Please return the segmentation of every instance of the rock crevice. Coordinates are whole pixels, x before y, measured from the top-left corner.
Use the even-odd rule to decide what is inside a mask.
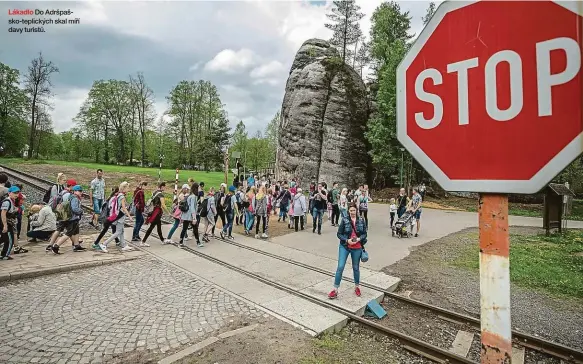
[[[332,182],[337,180],[340,184],[353,187],[358,184],[367,182],[368,170],[370,164],[365,133],[369,110],[366,88],[360,76],[349,66],[342,62],[336,49],[327,42],[319,39],[312,39],[305,42],[300,48],[293,62],[286,86],[281,115],[276,162],[276,174],[278,179],[289,179],[296,176],[305,185],[314,178],[320,181]]]

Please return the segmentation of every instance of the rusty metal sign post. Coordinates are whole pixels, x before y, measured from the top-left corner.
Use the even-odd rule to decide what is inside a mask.
[[[480,278],[481,334],[482,348],[481,357],[482,363],[511,363],[512,349],[510,301],[509,252],[508,194],[479,194],[479,245],[480,251],[479,260]]]
[[[559,173],[581,154],[583,145],[583,79],[581,67],[583,4],[572,1],[446,1],[441,3],[397,69],[397,136],[399,141],[445,191],[479,192],[480,291],[482,342],[481,362],[485,364],[512,363],[510,300],[508,193],[531,194],[541,190]]]

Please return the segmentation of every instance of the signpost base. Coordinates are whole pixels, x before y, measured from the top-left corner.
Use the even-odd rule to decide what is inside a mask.
[[[481,193],[479,201],[479,230],[480,264],[481,322],[481,364],[506,363],[511,363],[512,348],[511,339],[509,265],[508,198],[507,194],[487,194]]]

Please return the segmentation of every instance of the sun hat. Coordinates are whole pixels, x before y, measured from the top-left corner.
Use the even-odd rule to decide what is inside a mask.
[[[20,189],[16,186],[11,186],[8,190],[9,193],[16,193],[20,192]]]
[[[80,185],[76,185],[72,187],[72,191],[81,191],[83,190],[81,186]]]
[[[190,188],[188,184],[183,184],[182,187],[182,189],[186,189],[190,190]]]
[[[76,180],[72,179],[68,179],[70,180],[66,180],[68,181],[66,182],[67,186],[76,186],[77,184]]]

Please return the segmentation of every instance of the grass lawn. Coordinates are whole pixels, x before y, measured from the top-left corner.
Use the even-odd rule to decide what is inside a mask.
[[[510,278],[513,283],[525,287],[544,290],[552,294],[583,298],[583,230],[570,230],[562,234],[554,234],[548,237],[544,235],[524,235],[510,234]],[[477,244],[471,244],[466,247],[454,262],[454,266],[470,269],[479,269],[479,248]]]
[[[87,186],[92,178],[94,178],[95,171],[99,168],[103,169],[105,176],[109,173],[123,173],[143,175],[158,180],[158,168],[144,168],[133,166],[123,166],[76,162],[35,160],[27,161],[23,159],[10,159],[0,158],[0,163],[10,167],[21,165],[48,165],[61,166],[69,168],[73,167],[87,169],[88,177],[88,181],[82,185]],[[218,189],[219,185],[224,182],[224,173],[220,172],[182,171],[181,171],[179,176],[182,183],[185,183],[189,178],[193,178],[196,182],[204,181],[207,189],[212,186]],[[174,183],[175,179],[175,169],[162,169],[161,173],[161,177],[163,181]],[[229,185],[232,183],[233,175],[229,173]]]

